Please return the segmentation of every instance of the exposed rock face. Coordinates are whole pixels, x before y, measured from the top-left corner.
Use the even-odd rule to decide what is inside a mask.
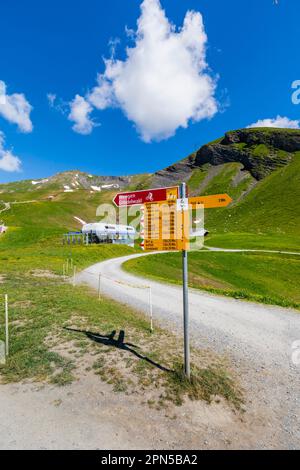
[[[212,144],[205,145],[196,153],[195,166],[201,166],[208,163],[212,165],[218,165],[231,162],[239,162],[258,180],[263,178],[277,168],[286,165],[292,158],[292,153],[300,150],[300,130],[268,129],[244,129],[226,133],[224,138]]]
[[[300,130],[278,129],[262,129],[259,128],[255,129],[243,129],[226,133],[222,143],[223,145],[227,145],[239,143],[244,143],[251,147],[261,144],[291,153],[298,151],[300,151]]]
[[[125,188],[131,184],[132,180],[132,176],[103,176],[89,175],[85,173],[78,170],[74,170],[72,171],[68,171],[57,174],[48,179],[50,183],[57,183],[62,185],[66,184],[70,186],[70,187],[75,186],[82,189],[91,189],[92,186],[96,186],[105,188],[109,189],[110,186],[112,189]]]
[[[187,181],[190,177],[194,167],[195,159],[194,155],[187,158],[166,168],[155,173],[152,180],[154,187],[166,186],[170,186],[178,184],[180,182]]]
[[[46,189],[48,187],[51,194],[64,189],[72,192],[81,189],[92,191],[94,186],[96,191],[107,190],[115,190],[142,189],[152,187],[158,187],[178,185],[182,182],[188,182],[195,173],[195,169],[205,166],[209,168],[201,168],[205,173],[205,179],[197,186],[191,187],[191,193],[198,194],[204,189],[206,184],[222,169],[221,165],[234,162],[241,164],[239,171],[235,176],[236,181],[240,181],[248,171],[255,179],[254,184],[268,175],[277,168],[289,164],[295,152],[300,151],[300,130],[263,128],[243,129],[226,133],[224,137],[202,147],[195,153],[184,159],[152,174],[121,176],[103,176],[91,175],[78,170],[67,171],[37,182],[27,181],[0,185],[0,193],[13,193],[17,191],[24,191],[25,182],[27,190],[34,192],[42,187]]]

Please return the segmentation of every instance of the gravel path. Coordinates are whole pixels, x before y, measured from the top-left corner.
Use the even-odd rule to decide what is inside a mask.
[[[218,252],[239,253],[245,253],[249,252],[256,253],[260,253],[281,254],[296,255],[300,256],[300,252],[284,251],[276,250],[272,250],[252,249],[230,249],[207,246],[206,244],[206,249],[210,251]]]
[[[227,353],[231,358],[248,396],[249,412],[253,414],[266,414],[270,423],[270,432],[277,441],[279,447],[290,448],[300,448],[300,419],[299,415],[300,395],[300,367],[292,364],[293,343],[300,340],[300,313],[290,309],[262,305],[208,294],[190,288],[189,302],[190,308],[190,321],[192,341],[195,346],[212,348],[220,353]],[[95,264],[77,276],[77,282],[86,283],[97,289],[101,273],[101,292],[117,300],[149,314],[149,288],[151,285],[154,321],[182,335],[182,287],[165,284],[131,275],[122,269],[122,263],[142,255],[132,255]],[[270,436],[264,438],[269,442]]]
[[[5,202],[1,201],[1,202],[4,206],[4,208],[0,210],[0,213],[2,213],[6,211],[10,210],[11,206],[10,207],[10,203]]]
[[[273,437],[267,442],[261,438],[269,427],[269,423],[258,419],[254,428],[249,429],[249,422],[235,413],[224,403],[214,403],[210,405],[204,402],[187,400],[181,407],[172,407],[170,411],[163,409],[159,410],[151,408],[134,394],[130,396],[126,394],[112,392],[112,387],[104,382],[92,372],[82,374],[79,380],[65,387],[24,383],[0,385],[0,450],[59,449],[103,449],[120,450],[141,449],[166,450],[221,449],[276,448]]]

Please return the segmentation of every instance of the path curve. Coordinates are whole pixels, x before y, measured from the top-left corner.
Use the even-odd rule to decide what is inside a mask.
[[[0,213],[2,213],[6,211],[10,210],[11,207],[9,202],[0,201],[4,206],[4,208],[0,210]]]
[[[11,205],[15,205],[30,204],[35,203],[40,201],[36,200],[28,200],[26,201],[16,201],[10,202],[0,201],[4,206],[4,208],[0,210],[0,214],[1,213],[5,212],[11,209]]]
[[[300,392],[300,366],[294,365],[292,361],[293,347],[300,338],[300,314],[296,310],[258,304],[214,295],[193,289],[189,289],[190,325],[192,341],[195,346],[211,348],[220,353],[225,353],[230,356],[245,388],[253,403],[272,414],[270,426],[278,429],[280,444],[288,448],[300,448],[300,436],[299,400]],[[138,254],[104,261],[96,264],[78,274],[76,281],[80,283],[86,283],[96,289],[98,288],[100,274],[101,292],[114,299],[131,306],[149,315],[149,286],[152,292],[154,322],[182,336],[182,290],[180,286],[171,285],[135,276],[122,269],[122,264],[127,261],[144,255]]]

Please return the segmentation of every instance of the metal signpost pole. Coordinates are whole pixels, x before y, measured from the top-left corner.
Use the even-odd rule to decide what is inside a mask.
[[[183,280],[183,314],[184,336],[184,369],[186,377],[190,380],[190,355],[189,332],[189,315],[188,292],[188,254],[186,250],[182,250],[182,258]],[[182,183],[180,190],[181,194],[180,195],[183,200],[187,197],[186,184]],[[182,212],[182,232],[185,228],[184,219],[184,209]],[[183,236],[185,235],[183,232]]]
[[[185,183],[180,184],[180,194],[178,194],[178,186],[143,190],[124,193],[118,193],[113,200],[114,204],[118,207],[125,207],[144,204],[144,209],[143,218],[147,219],[143,221],[144,232],[142,245],[145,252],[176,251],[182,250],[183,290],[183,315],[184,337],[184,373],[189,381],[191,376],[190,365],[189,315],[188,292],[188,254],[190,238],[189,215],[189,206],[195,209],[199,206],[207,208],[227,207],[232,201],[231,197],[226,194],[220,194],[205,196],[188,198],[187,187]],[[174,215],[170,218],[169,233],[169,237],[164,237],[166,226],[162,222],[162,213],[160,213],[163,205],[170,205],[176,201],[177,216],[181,211],[182,223],[182,228]],[[149,289],[149,297],[151,324],[152,326],[153,322],[151,296],[151,289]],[[148,228],[155,224],[155,230]],[[177,234],[176,241],[174,239],[173,233]],[[180,238],[177,232],[181,229]],[[151,233],[155,231],[155,236]]]

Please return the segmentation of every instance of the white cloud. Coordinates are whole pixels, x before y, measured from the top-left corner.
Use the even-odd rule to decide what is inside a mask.
[[[12,123],[17,124],[20,130],[25,133],[29,133],[33,131],[33,126],[30,118],[30,114],[33,108],[27,100],[24,94],[15,93],[11,95],[7,95],[7,88],[5,82],[0,80],[0,115],[8,121]]]
[[[204,27],[202,15],[198,12],[188,11],[184,20],[183,27],[178,30],[170,22],[161,6],[159,0],[144,0],[141,6],[141,15],[138,21],[136,33],[130,32],[129,37],[135,41],[134,47],[127,48],[125,61],[117,60],[114,55],[110,59],[105,61],[105,70],[103,74],[98,75],[98,84],[86,97],[86,101],[99,110],[111,107],[121,108],[129,120],[133,122],[144,141],[159,140],[172,136],[179,127],[186,128],[190,121],[199,121],[203,119],[213,117],[217,111],[217,104],[214,94],[217,82],[209,75],[206,59],[206,48],[207,38]]]
[[[109,107],[114,106],[114,99],[111,85],[107,79],[103,75],[99,74],[97,80],[98,84],[87,97],[89,103],[99,110],[103,110]]]
[[[57,96],[55,93],[47,93],[47,100],[50,108],[62,114],[63,115],[68,115],[70,112],[70,105],[71,103],[66,102],[59,98]]]
[[[255,123],[248,126],[248,128],[268,127],[281,128],[299,129],[300,127],[300,120],[290,120],[289,118],[278,115],[277,117],[273,119],[269,119],[259,120]]]
[[[70,107],[71,111],[68,117],[69,120],[75,123],[72,128],[76,132],[85,135],[90,134],[96,125],[90,118],[90,114],[93,110],[91,105],[86,99],[79,95],[76,95],[75,99],[70,103]]]
[[[57,95],[52,93],[48,93],[47,95],[47,99],[50,107],[53,108],[55,107],[55,103],[57,98]]]
[[[21,161],[18,157],[14,156],[10,150],[5,149],[5,139],[4,135],[0,130],[0,170],[10,172],[15,172],[20,171],[21,167]]]

